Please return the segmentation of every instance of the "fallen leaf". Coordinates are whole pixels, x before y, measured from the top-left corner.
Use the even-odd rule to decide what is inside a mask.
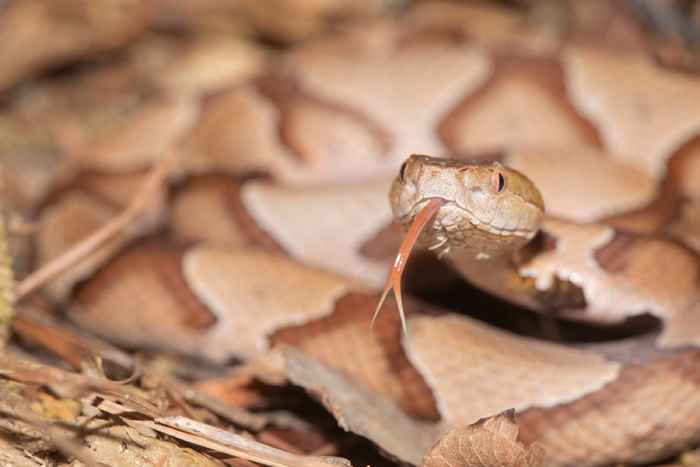
[[[482,419],[471,425],[464,427],[456,427],[447,432],[433,447],[423,460],[423,467],[450,467],[454,466],[471,467],[533,467],[542,466],[545,453],[543,448],[536,444],[526,446],[517,440],[518,432],[518,426],[515,420],[515,413],[512,409],[492,417]]]

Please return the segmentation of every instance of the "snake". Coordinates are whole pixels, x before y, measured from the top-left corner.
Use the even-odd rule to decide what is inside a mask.
[[[699,288],[697,254],[670,237],[621,231],[603,223],[581,223],[544,214],[545,198],[528,176],[501,163],[479,163],[411,155],[391,184],[370,184],[371,192],[389,192],[394,217],[408,232],[382,295],[288,256],[255,206],[267,195],[279,213],[301,205],[330,221],[338,200],[362,200],[359,212],[382,198],[368,197],[359,187],[282,189],[263,179],[236,184],[229,177],[199,176],[178,190],[172,202],[172,226],[187,242],[150,238],[133,243],[77,287],[68,311],[72,320],[83,328],[124,345],[176,351],[222,362],[231,357],[254,359],[273,347],[292,345],[303,351],[306,364],[290,363],[289,378],[319,396],[346,428],[368,438],[394,457],[416,466],[445,427],[466,425],[509,409],[515,409],[522,443],[541,446],[547,454],[546,466],[603,466],[618,463],[641,465],[685,450],[700,440],[700,387],[697,321]],[[503,331],[473,319],[401,296],[401,271],[415,242],[434,252],[471,283],[510,302],[548,315],[606,326],[620,326],[642,314],[653,314],[662,327],[624,339],[594,343],[547,342]],[[366,326],[392,288],[398,292],[396,312],[407,311],[403,342],[399,325],[386,313],[376,319],[374,332]],[[198,207],[203,200],[208,209],[199,212],[221,224],[177,224],[183,206]],[[660,256],[674,265],[673,274],[658,265]],[[344,377],[325,377],[327,369],[341,372]],[[238,246],[229,242],[232,232],[241,238]],[[313,198],[328,208],[310,208]],[[352,213],[352,205],[346,205],[343,214]],[[411,416],[433,419],[428,424]]]
[[[81,328],[128,347],[173,351],[217,362],[253,359],[281,345],[296,345],[309,360],[344,374],[342,389],[325,387],[321,398],[335,415],[344,391],[365,395],[370,407],[398,406],[384,425],[339,421],[402,461],[419,466],[439,427],[468,425],[511,408],[516,411],[520,440],[544,446],[550,466],[594,466],[647,463],[689,448],[700,438],[700,346],[697,175],[698,86],[695,76],[658,66],[643,54],[590,47],[540,34],[501,12],[476,6],[425,2],[398,19],[363,26],[289,52],[282,67],[264,70],[259,56],[238,76],[212,81],[201,77],[200,63],[217,68],[219,56],[193,46],[192,59],[172,58],[174,65],[150,71],[130,62],[116,68],[118,78],[128,71],[140,78],[118,95],[104,93],[104,70],[85,78],[78,98],[58,85],[37,88],[18,104],[19,113],[69,129],[66,152],[73,154],[70,178],[43,197],[45,179],[38,182],[36,257],[39,264],[47,262],[125,207],[152,160],[166,148],[180,152],[182,172],[164,198],[167,214],[133,229],[54,282],[46,292]],[[408,230],[421,211],[427,227],[413,239],[439,256],[467,282],[511,303],[559,319],[581,322],[604,332],[651,316],[659,325],[653,332],[601,343],[544,342],[518,335],[401,295],[399,270],[390,268],[401,224]],[[388,269],[405,319],[383,312],[371,333],[367,324],[390,289],[378,294]],[[321,369],[315,374],[291,380],[312,390]],[[400,425],[410,427],[398,444],[386,436]],[[425,425],[411,417],[429,420],[428,442],[417,439]],[[445,157],[415,156],[403,161],[413,151]],[[433,270],[416,271],[429,281]],[[36,152],[48,145],[39,139]]]
[[[537,235],[574,235],[591,227],[546,217],[543,197],[535,184],[523,173],[498,163],[477,164],[413,154],[403,164],[389,191],[389,198],[394,217],[407,231],[373,318],[377,315],[389,291],[394,289],[402,324],[405,320],[401,297],[401,278],[412,248],[418,241],[443,257],[469,281],[502,298],[544,313],[552,313],[554,302],[559,310],[572,309],[577,318],[602,323],[615,321],[571,294],[572,289],[586,286],[575,279],[586,275],[585,266],[577,270],[573,263],[570,271],[557,280],[568,284],[538,283],[525,273],[547,249],[537,246],[534,252],[522,253]],[[549,407],[524,410],[520,415],[521,437],[543,442],[551,455],[546,465],[606,465],[612,462],[648,462],[672,452],[682,445],[696,443],[700,435],[697,363],[700,356],[698,336],[681,333],[671,336],[667,335],[631,337],[616,343],[589,344],[578,347],[590,355],[597,355],[621,365],[615,377],[596,389],[565,403],[553,404]],[[450,344],[439,350],[427,351],[419,343],[415,363],[426,369],[427,378],[441,359],[449,360]],[[700,304],[693,294],[677,312],[685,314],[692,323],[697,322]],[[493,378],[514,387],[526,384],[525,378],[538,378],[525,372],[510,380]],[[660,241],[641,237],[630,241],[639,243],[630,255],[645,255],[643,243]],[[564,361],[555,380],[574,376],[577,370],[565,367],[573,363]],[[606,312],[613,316],[620,316],[629,302],[612,303]],[[522,343],[505,339],[499,343],[520,353]],[[665,270],[647,273],[647,280],[662,280]],[[447,392],[447,385],[435,382],[434,390]],[[671,310],[659,310],[660,316],[671,317]],[[473,344],[462,343],[461,350],[468,352]],[[513,366],[523,364],[524,357],[512,361]],[[503,354],[513,355],[509,349],[502,347]],[[452,326],[460,325],[453,319]]]

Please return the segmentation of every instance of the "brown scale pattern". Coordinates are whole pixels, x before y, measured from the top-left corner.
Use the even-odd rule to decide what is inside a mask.
[[[74,174],[67,170],[63,178],[38,208],[38,233],[36,241],[37,252],[36,257],[38,263],[43,264],[63,253],[69,248],[78,244],[124,209],[142,185],[148,174],[146,170],[137,170],[121,173],[117,173],[93,170],[82,170]],[[76,283],[91,276],[98,268],[104,265],[128,243],[137,238],[152,232],[162,225],[163,210],[158,197],[150,210],[132,222],[128,229],[124,229],[91,254],[79,265],[71,271],[66,272],[49,285],[53,300],[63,301]]]
[[[277,112],[276,108],[250,86],[238,86],[230,90],[218,92],[204,99],[199,119],[185,139],[183,151],[186,155],[186,164],[194,173],[211,172],[216,171],[231,174],[243,174],[253,172],[270,172],[279,162],[294,158],[275,137],[275,129]],[[236,125],[232,125],[231,115],[237,115]]]
[[[626,253],[630,253],[635,241],[634,236],[616,232],[615,236],[607,243],[594,251],[594,257],[602,269],[611,274],[618,272],[623,272],[627,266],[625,256]]]
[[[390,260],[394,257],[394,252],[397,251],[400,244],[401,234],[401,229],[400,224],[396,222],[392,222],[378,232],[371,238],[366,241],[359,249],[360,254],[368,258],[379,260]]]
[[[534,407],[521,409],[517,418],[520,430],[519,440],[526,445],[537,443],[547,451],[546,467],[583,467],[627,463],[640,464],[653,461],[693,445],[700,439],[700,375],[697,370],[700,359],[700,349],[660,350],[653,348],[653,335],[617,343],[586,346],[587,352],[559,357],[588,360],[596,355],[621,365],[619,373],[608,383],[567,403],[560,403],[548,408]],[[475,385],[483,400],[504,393],[505,386],[486,376],[471,378],[479,365],[487,369],[492,363],[486,347],[477,346],[474,353],[451,353],[450,346],[469,346],[472,339],[488,344],[492,338],[501,339],[498,331],[480,329],[482,324],[465,333],[459,318],[441,331],[434,315],[421,315],[418,328],[412,325],[411,359],[428,380],[444,420],[448,420],[448,426],[461,426],[471,422],[463,418],[470,408],[478,410],[482,403],[470,390]],[[353,394],[378,407],[391,407],[390,399],[375,386],[368,386],[358,372],[357,364],[347,367],[329,354],[328,348],[337,345],[335,341],[316,350],[301,347],[311,359],[341,370],[348,376],[342,387],[325,387],[319,397],[335,400],[332,410],[338,417],[353,409],[352,401],[340,393]],[[394,420],[385,420],[378,426],[364,414],[358,414],[354,425],[363,435],[375,440],[392,454],[410,460],[411,448],[384,446],[385,431]],[[547,375],[521,373],[520,379],[511,379],[510,385],[536,388],[538,378],[556,378],[556,372]],[[420,441],[416,434],[421,426],[415,422],[401,432],[401,446],[412,445]],[[323,386],[324,375],[309,373],[300,384],[310,389]],[[570,376],[577,374],[579,368],[561,368]],[[354,383],[374,391],[369,395]],[[516,375],[520,369],[502,367]],[[429,356],[419,363],[414,359]],[[430,342],[420,342],[428,336]],[[529,397],[539,397],[534,391]]]
[[[672,235],[685,241],[692,247],[694,232],[685,226],[677,225],[683,222],[683,205],[689,200],[696,198],[697,173],[700,150],[700,136],[696,136],[681,146],[669,159],[667,163],[667,172],[659,183],[657,195],[648,205],[641,208],[611,216],[600,220],[621,230],[642,234],[653,235],[669,233],[669,230],[673,231]]]
[[[148,170],[140,170],[123,173],[115,173],[90,170],[83,170],[71,183],[69,189],[79,191],[97,199],[107,204],[116,211],[125,207],[146,178],[148,174]]]
[[[622,213],[617,214],[601,219],[601,222],[608,224],[618,229],[645,235],[651,235],[660,233],[664,233],[665,228],[677,218],[680,208],[681,201],[676,184],[673,183],[671,179],[667,177],[659,183],[656,195],[652,201],[645,206]]]
[[[401,331],[396,307],[393,302],[386,305],[372,332],[367,328],[378,296],[358,293],[350,293],[338,301],[333,315],[301,326],[290,327],[277,332],[272,338],[273,344],[288,344],[299,348],[307,355],[333,368],[343,370],[353,381],[357,381],[372,391],[396,402],[405,412],[416,417],[434,419],[438,417],[437,409],[430,389],[411,363],[407,359],[401,345]]]
[[[603,146],[597,129],[575,109],[568,97],[562,67],[557,61],[550,58],[502,55],[495,57],[494,68],[490,78],[482,87],[469,95],[444,118],[437,130],[454,155],[473,155],[486,154],[512,146],[547,146],[567,144]],[[546,127],[551,129],[546,133],[531,131],[532,124],[539,128]],[[530,109],[528,113],[521,112],[524,104]],[[556,110],[556,116],[550,116],[551,112]],[[469,132],[471,126],[475,127],[474,132]],[[544,110],[551,105],[551,111]],[[492,122],[484,124],[484,120]]]
[[[284,253],[283,248],[269,234],[259,227],[241,201],[241,188],[250,177],[238,178],[213,174],[193,177],[176,191],[171,202],[171,209],[174,213],[171,225],[176,237],[188,241],[234,244],[241,246],[256,246],[271,252]],[[196,214],[198,220],[197,225],[193,225],[193,218]],[[196,199],[204,197],[200,205]],[[191,206],[191,202],[198,203]]]
[[[641,463],[653,461],[688,447],[700,440],[700,376],[697,371],[700,360],[700,351],[692,350],[669,352],[643,364],[629,364],[624,367],[618,378],[600,390],[572,402],[549,409],[531,408],[518,415],[522,438],[526,443],[536,441],[542,444],[548,452],[548,466],[556,467],[593,466],[601,463],[630,462]]]
[[[310,117],[315,111],[324,114],[327,119],[347,119],[353,124],[361,128],[366,137],[374,140],[378,155],[386,154],[390,148],[391,137],[383,127],[368,115],[357,109],[319,97],[304,89],[298,78],[292,75],[278,76],[272,74],[257,81],[257,90],[275,104],[280,114],[280,121],[278,125],[279,139],[288,147],[299,162],[308,164],[315,162],[310,158],[323,138],[321,133],[310,145],[308,138],[301,137],[304,128],[297,128],[303,120]]]
[[[156,239],[149,239],[131,246],[76,290],[74,303],[71,307],[71,317],[85,328],[132,346],[151,348],[163,348],[182,351],[196,351],[199,333],[216,323],[216,318],[196,297],[182,277],[180,264],[183,249]],[[108,320],[110,324],[108,330],[100,324]]]

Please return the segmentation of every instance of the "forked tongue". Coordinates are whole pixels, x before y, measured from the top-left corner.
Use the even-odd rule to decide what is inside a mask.
[[[403,239],[394,262],[391,268],[382,294],[371,321],[371,328],[373,328],[376,319],[387,297],[389,292],[393,290],[399,313],[402,327],[404,335],[408,336],[407,328],[401,293],[401,282],[407,261],[421,233],[438,211],[446,202],[439,198],[432,198],[428,202],[418,213],[410,226],[408,231]]]

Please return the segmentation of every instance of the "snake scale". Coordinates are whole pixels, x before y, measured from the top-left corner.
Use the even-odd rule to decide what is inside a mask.
[[[616,44],[591,48],[591,38],[568,38],[544,32],[490,7],[427,2],[392,20],[379,20],[303,46],[268,65],[256,51],[234,49],[253,57],[244,72],[224,83],[193,72],[146,78],[150,65],[125,57],[112,81],[99,72],[85,72],[79,97],[60,85],[37,86],[17,105],[38,120],[47,100],[59,118],[48,122],[66,133],[60,150],[73,156],[56,189],[40,202],[36,258],[42,264],[120,211],[161,152],[174,148],[180,165],[158,215],[112,242],[49,287],[48,293],[80,327],[126,346],[174,351],[220,362],[258,357],[270,349],[292,344],[314,364],[341,371],[349,393],[397,415],[395,420],[343,420],[344,426],[367,437],[397,459],[417,465],[443,427],[465,425],[514,407],[523,443],[539,443],[547,453],[547,466],[599,466],[617,463],[643,464],[678,452],[700,441],[700,191],[696,180],[700,172],[700,80],[692,73],[661,66],[642,48]],[[386,197],[398,170],[399,183],[418,183],[422,197],[447,199],[426,242],[468,282],[517,305],[554,317],[616,327],[645,314],[660,323],[657,331],[617,341],[592,344],[551,343],[519,336],[406,297],[409,339],[403,340],[398,316],[385,310],[370,333],[368,326],[401,234]],[[403,191],[392,195],[394,213],[401,223],[410,221],[421,202]],[[156,63],[177,49],[157,43],[144,46]],[[454,222],[466,211],[474,228],[468,235]],[[175,62],[184,67],[217,59],[204,55]],[[430,154],[440,159],[413,157],[401,168],[408,154]],[[456,206],[468,192],[476,204]],[[503,243],[511,243],[511,254],[500,254]],[[314,386],[312,375],[297,384]]]

